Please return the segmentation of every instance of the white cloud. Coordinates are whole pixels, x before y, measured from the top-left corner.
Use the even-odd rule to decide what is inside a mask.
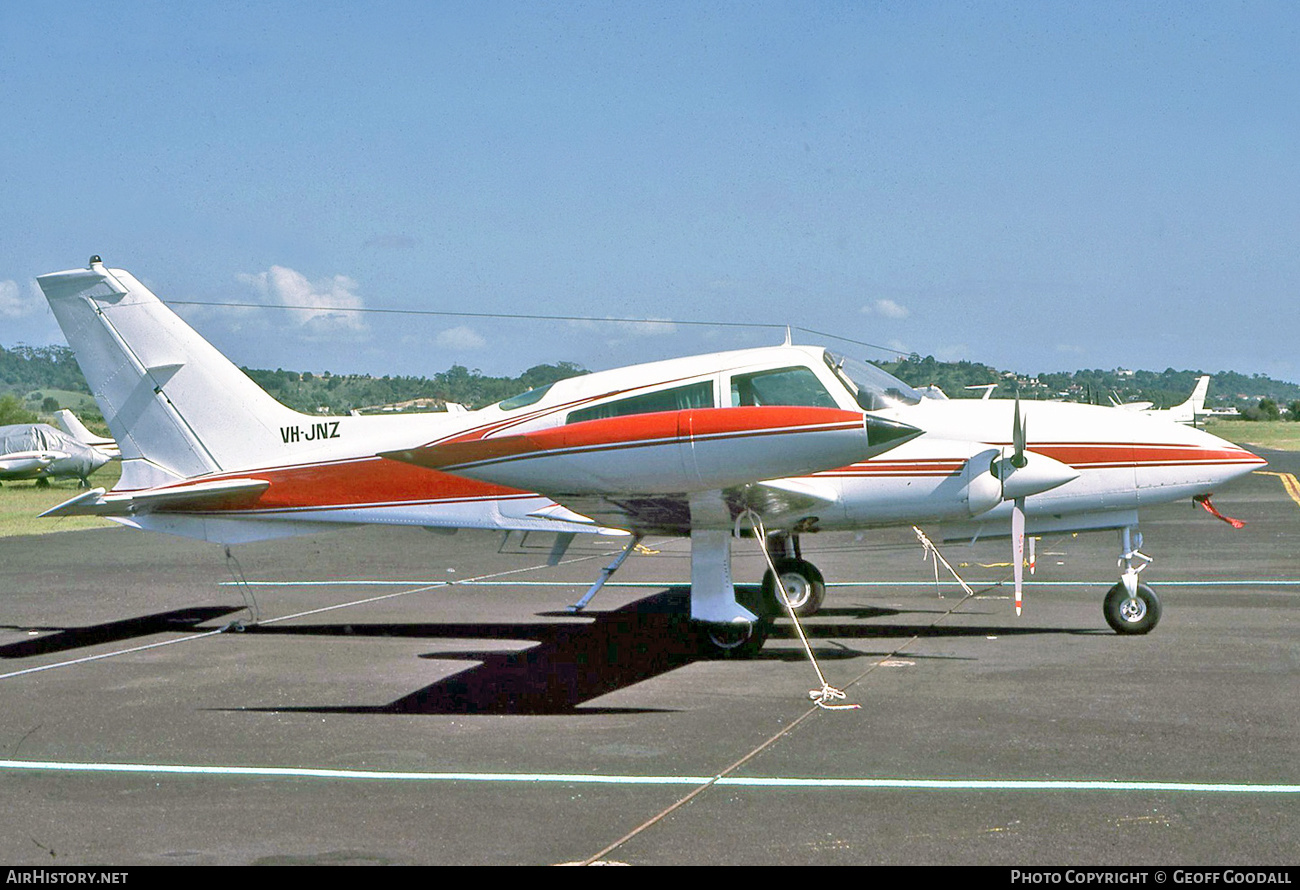
[[[878,315],[893,319],[900,319],[908,317],[910,313],[908,309],[892,300],[886,299],[881,299],[868,306],[863,307],[862,313],[872,315]]]
[[[576,320],[569,323],[582,330],[597,332],[607,332],[612,329],[618,333],[636,337],[647,337],[671,335],[677,333],[677,325],[670,319],[644,319]]]
[[[621,321],[616,324],[617,328],[623,332],[638,336],[663,336],[677,333],[677,325],[670,320],[664,319],[645,319],[634,321]]]
[[[341,275],[313,283],[296,270],[280,266],[272,266],[268,271],[255,274],[239,274],[238,280],[252,287],[274,305],[296,307],[288,311],[290,317],[311,339],[325,339],[344,334],[365,334],[369,329],[360,313],[353,311],[329,311],[333,309],[351,310],[364,308],[363,300],[354,293],[356,281]]]
[[[468,351],[483,348],[486,344],[486,340],[470,327],[462,325],[439,332],[435,339],[436,346],[452,351]]]
[[[14,280],[2,280],[0,284],[0,317],[13,318],[20,318],[32,315],[38,310],[39,306],[34,300],[23,298],[19,285]]]

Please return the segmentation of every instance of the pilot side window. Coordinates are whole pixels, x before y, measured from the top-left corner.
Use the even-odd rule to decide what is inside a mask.
[[[703,381],[685,386],[643,394],[590,407],[574,410],[567,415],[566,423],[570,424],[584,421],[639,414],[714,407],[713,381]]]
[[[775,405],[784,406],[839,407],[816,375],[808,367],[792,367],[733,376],[731,382],[731,403],[732,407]]]

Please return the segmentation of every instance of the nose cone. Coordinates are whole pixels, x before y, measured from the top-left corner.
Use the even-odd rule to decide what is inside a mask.
[[[1204,431],[1177,424],[1153,420],[1135,430],[1133,451],[1138,487],[1145,503],[1211,493],[1223,484],[1266,466],[1267,461],[1241,447]]]
[[[924,431],[908,424],[868,414],[864,416],[868,443],[868,453],[864,459],[880,455],[920,436]]]
[[[1221,483],[1227,482],[1267,466],[1266,460],[1240,446],[1208,433],[1199,430],[1202,439],[1199,447],[1202,452],[1201,459],[1211,466],[1211,475]]]
[[[113,457],[109,454],[96,448],[91,449],[90,463],[91,467],[90,472],[94,472],[108,463]]]

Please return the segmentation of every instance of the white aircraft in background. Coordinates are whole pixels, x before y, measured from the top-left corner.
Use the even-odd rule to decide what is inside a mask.
[[[34,479],[43,485],[47,479],[74,477],[80,479],[82,487],[88,487],[88,476],[117,456],[116,449],[102,447],[104,442],[112,443],[85,431],[84,437],[65,428],[63,432],[45,423],[0,426],[0,480],[21,480]],[[79,421],[66,410],[59,414],[67,414],[80,426]]]
[[[997,400],[928,400],[876,367],[814,347],[787,345],[683,358],[576,376],[465,414],[317,417],[298,414],[274,401],[127,272],[107,269],[94,257],[88,268],[45,275],[38,280],[123,451],[123,478],[111,493],[98,489],[69,500],[45,515],[98,514],[134,527],[233,544],[359,523],[546,530],[564,533],[620,530],[633,534],[621,557],[604,571],[583,604],[646,533],[685,535],[691,539],[691,613],[720,652],[756,652],[785,599],[810,614],[825,593],[821,574],[800,556],[800,536],[818,531],[938,523],[956,535],[1011,533],[1019,555],[1025,535],[1055,530],[1122,529],[1124,573],[1105,601],[1107,620],[1121,633],[1145,633],[1159,620],[1159,601],[1136,577],[1138,506],[1200,496],[1264,463],[1257,456],[1207,434],[1106,407]],[[762,524],[776,571],[764,577],[764,605],[738,603],[730,569],[731,539],[741,526]],[[1017,605],[1023,559],[1016,555]]]
[[[1191,394],[1187,400],[1180,404],[1167,409],[1155,409],[1152,403],[1148,401],[1123,403],[1112,397],[1112,405],[1120,409],[1139,412],[1189,426],[1194,426],[1209,413],[1205,409],[1205,402],[1210,380],[1209,374],[1198,377]]]

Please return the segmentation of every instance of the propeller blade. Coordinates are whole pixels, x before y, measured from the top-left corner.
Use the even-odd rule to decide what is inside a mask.
[[[1023,601],[1023,576],[1025,537],[1025,502],[1024,497],[1014,499],[1012,516],[1013,570],[1016,614],[1021,616]]]
[[[1027,420],[1022,418],[1019,395],[1018,394],[1015,403],[1013,422],[1013,439],[1014,453],[1012,459],[1013,467],[1022,468],[1028,463],[1025,455],[1027,440]]]

